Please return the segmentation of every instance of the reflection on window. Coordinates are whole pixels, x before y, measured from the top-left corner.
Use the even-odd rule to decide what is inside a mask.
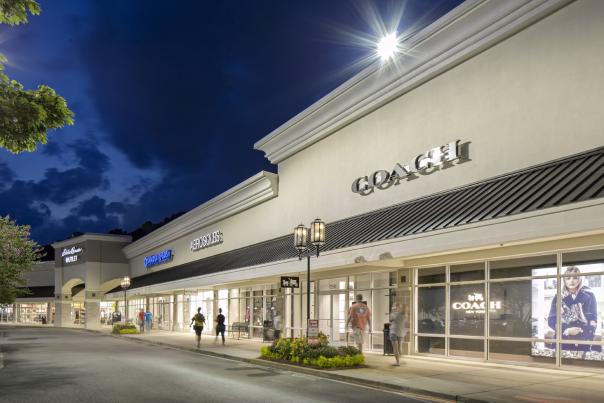
[[[445,287],[426,287],[418,288],[418,333],[444,334],[445,325]]]
[[[449,341],[449,354],[453,356],[483,358],[484,354],[484,339],[467,339],[451,338]]]
[[[489,358],[493,360],[518,361],[534,363],[555,364],[555,349],[545,349],[543,345],[545,343],[535,342],[511,341],[493,340],[489,340]]]
[[[468,264],[456,265],[450,267],[450,278],[451,282],[473,281],[480,280],[484,280],[485,276],[485,262],[480,262],[478,263],[472,263]]]
[[[417,269],[417,284],[428,284],[443,283],[446,281],[445,272],[446,267],[441,267],[427,268]]]
[[[420,353],[426,353],[444,355],[445,353],[445,339],[442,337],[428,337],[418,336],[417,339],[417,351]]]
[[[557,275],[557,260],[555,255],[550,255],[546,256],[542,256],[513,259],[498,261],[492,261],[490,264],[490,278],[493,279],[520,277],[522,277]]]
[[[546,314],[544,310],[545,302],[544,297],[538,288],[533,289],[532,284],[532,280],[525,280],[523,281],[508,281],[501,283],[492,283],[490,286],[490,294],[489,331],[491,336],[506,337],[529,337],[538,336],[540,327],[543,331],[544,327],[539,325],[539,318],[545,318]],[[541,284],[542,280],[536,280]],[[533,304],[534,300],[538,304]]]

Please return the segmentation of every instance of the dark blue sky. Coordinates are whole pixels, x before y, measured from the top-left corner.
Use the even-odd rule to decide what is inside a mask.
[[[35,152],[13,155],[0,149],[0,213],[32,226],[33,237],[42,244],[67,238],[73,232],[106,232],[116,227],[131,231],[147,220],[157,221],[176,212],[189,210],[262,170],[276,171],[259,151],[254,151],[252,144],[365,67],[375,52],[369,44],[383,32],[395,26],[399,33],[417,31],[461,2],[457,0],[359,1],[340,0],[295,2],[279,0],[215,1],[41,0],[42,14],[21,27],[0,26],[0,52],[10,59],[6,72],[29,88],[46,83],[66,98],[76,117],[76,125],[49,133],[49,143]]]

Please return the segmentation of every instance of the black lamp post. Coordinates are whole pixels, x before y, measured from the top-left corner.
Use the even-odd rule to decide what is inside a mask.
[[[126,292],[127,290],[130,286],[130,278],[126,275],[121,281],[120,285],[124,292],[124,300],[125,304],[124,309],[124,323],[127,323],[128,308],[127,303],[127,296]]]
[[[311,251],[308,245],[308,232],[310,231],[310,243],[315,246],[317,259],[320,253],[320,248],[325,242],[325,223],[317,217],[310,225],[310,229],[307,228],[302,224],[295,227],[294,232],[294,243],[299,255],[299,260],[302,260],[302,254],[307,250],[307,330],[307,338],[308,336],[308,325],[310,318],[310,261]]]

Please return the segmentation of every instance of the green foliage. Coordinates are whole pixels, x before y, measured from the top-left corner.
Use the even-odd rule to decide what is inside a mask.
[[[47,131],[74,124],[73,113],[67,106],[65,99],[60,96],[50,87],[41,84],[36,90],[27,90],[18,82],[9,78],[4,72],[5,57],[0,54],[0,146],[15,154],[25,151],[34,151],[39,143],[45,144],[47,140]],[[26,23],[28,12],[34,15],[38,15],[40,11],[38,3],[32,0],[0,0],[0,23],[15,25]]]
[[[33,15],[39,15],[41,10],[39,4],[33,0],[0,0],[0,24],[5,23],[3,24],[16,25],[23,24],[28,22],[28,12]]]
[[[127,324],[114,324],[112,330],[112,334],[138,334],[138,330],[136,326],[134,324],[130,323],[125,323]]]
[[[27,295],[27,291],[19,288],[25,285],[25,281],[22,278],[22,274],[27,271],[31,270],[35,262],[41,258],[42,247],[29,238],[30,234],[30,227],[25,225],[22,226],[18,225],[7,216],[2,218],[0,215],[0,304],[8,304],[13,303],[16,297]]]
[[[364,364],[364,357],[356,347],[341,347],[337,348],[328,345],[328,338],[324,335],[320,334],[317,343],[311,344],[305,337],[291,339],[285,338],[278,339],[270,346],[262,346],[260,350],[261,357],[272,360],[284,361],[288,361],[304,365],[313,366],[321,368],[342,368],[358,366]]]

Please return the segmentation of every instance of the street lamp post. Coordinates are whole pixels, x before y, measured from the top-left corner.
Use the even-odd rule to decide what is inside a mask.
[[[316,247],[316,256],[319,257],[320,252],[320,248],[325,242],[325,223],[317,217],[310,225],[310,229],[306,228],[302,223],[294,228],[294,243],[299,255],[299,260],[302,260],[302,255],[306,250],[307,262],[307,331],[307,338],[308,336],[308,325],[310,318],[310,294],[311,290],[310,285],[310,263],[311,251],[308,245],[308,233],[310,230],[310,243]]]
[[[128,308],[127,303],[127,293],[126,295],[127,290],[130,286],[130,278],[126,275],[121,281],[120,285],[124,292],[124,304],[125,302],[124,309],[124,324],[127,323]]]

